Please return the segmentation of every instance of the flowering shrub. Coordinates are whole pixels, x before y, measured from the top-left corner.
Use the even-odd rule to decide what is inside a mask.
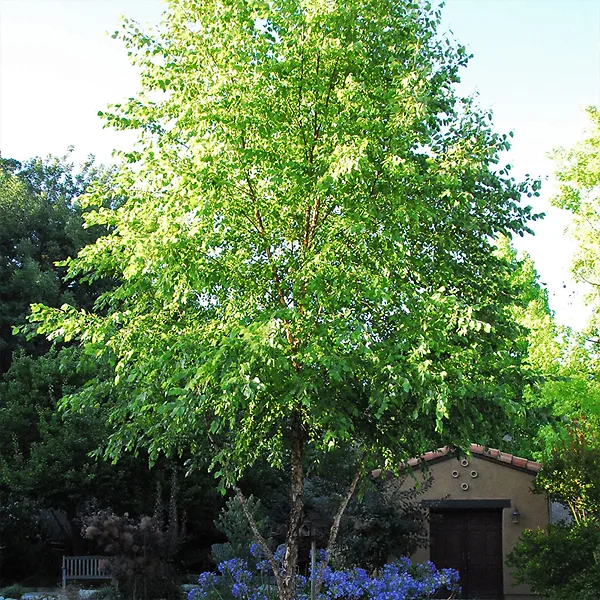
[[[446,597],[453,598],[460,590],[458,585],[459,575],[457,571],[450,569],[438,569],[431,563],[420,565],[412,565],[408,559],[401,559],[392,563],[387,564],[374,576],[369,576],[366,570],[359,568],[348,570],[335,570],[328,566],[323,571],[323,584],[318,600],[424,600],[439,596],[443,591],[447,592]],[[201,600],[209,598],[233,598],[239,600],[268,600],[277,598],[277,589],[269,577],[272,573],[270,564],[262,555],[257,545],[253,544],[249,552],[257,559],[257,573],[252,573],[245,560],[235,558],[218,564],[219,575],[208,572],[201,574],[198,581],[199,587],[189,592],[188,600]],[[310,599],[310,583],[314,573],[310,572],[309,577],[297,576],[297,600],[306,600]],[[274,554],[280,566],[285,550],[284,546],[280,546]],[[319,559],[323,559],[322,550]]]

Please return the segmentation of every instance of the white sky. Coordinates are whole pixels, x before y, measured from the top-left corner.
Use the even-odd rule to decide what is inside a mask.
[[[116,30],[121,13],[144,23],[158,23],[163,7],[162,0],[0,0],[0,148],[3,156],[24,159],[38,155],[63,154],[69,145],[74,145],[79,160],[93,152],[101,162],[110,161],[112,149],[129,144],[131,134],[102,129],[102,121],[95,115],[108,104],[133,95],[137,88],[137,76],[128,63],[125,49],[106,33]],[[513,148],[507,157],[517,178],[527,173],[548,178],[554,169],[546,154],[556,146],[570,146],[581,137],[586,122],[583,107],[600,104],[600,0],[447,0],[444,12],[444,23],[475,57],[463,75],[464,90],[479,92],[481,106],[494,108],[494,126],[499,131],[515,131]],[[559,322],[581,328],[585,315],[580,294],[569,278],[569,265],[574,246],[562,233],[568,217],[548,204],[553,185],[551,178],[543,187],[541,199],[535,203],[535,210],[549,213],[546,219],[533,225],[537,235],[517,243],[534,257],[538,271],[550,290],[551,305]]]

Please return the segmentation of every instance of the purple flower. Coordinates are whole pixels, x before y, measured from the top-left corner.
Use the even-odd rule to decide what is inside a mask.
[[[236,598],[241,598],[248,595],[249,589],[248,584],[240,582],[235,582],[232,587],[232,595]]]
[[[270,563],[267,559],[263,559],[263,560],[258,561],[256,566],[258,571],[264,574],[271,574],[272,572],[271,564]]]
[[[219,563],[218,568],[221,574],[225,575],[229,574],[236,581],[240,581],[252,577],[251,573],[248,569],[248,565],[245,560],[238,558],[235,558]]]
[[[249,550],[251,555],[252,556],[256,559],[258,559],[262,558],[263,554],[263,552],[259,544],[255,542],[253,542],[250,546]]]
[[[217,581],[217,577],[214,573],[210,572],[205,572],[200,574],[198,581],[199,587],[191,590],[188,594],[188,600],[199,600],[206,597],[211,589],[216,585]]]
[[[350,570],[334,570],[329,566],[322,569],[323,577],[323,587],[318,600],[422,600],[433,597],[441,591],[459,592],[459,573],[451,569],[438,569],[431,563],[412,565],[408,559],[404,558],[397,561],[384,565],[377,576],[370,577],[365,569],[357,568]],[[189,593],[188,600],[203,600],[214,587],[238,600],[269,600],[273,595],[270,584],[265,587],[263,579],[254,579],[246,561],[237,558],[220,563],[218,567],[223,576],[219,578],[213,573],[203,573],[198,580],[199,587]],[[297,592],[295,600],[308,600],[309,596],[310,580],[301,575],[296,575]],[[270,564],[264,558],[257,563],[257,570],[271,573]],[[285,546],[280,546],[275,553],[275,557],[281,567],[285,552]],[[263,556],[255,544],[250,551],[255,558]],[[321,552],[320,560],[325,557]]]

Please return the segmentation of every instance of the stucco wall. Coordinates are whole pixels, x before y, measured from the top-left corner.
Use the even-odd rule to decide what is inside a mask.
[[[418,500],[436,500],[440,499],[453,500],[510,500],[512,506],[503,509],[503,552],[504,558],[512,550],[524,529],[544,528],[548,525],[549,513],[548,502],[545,496],[531,493],[531,490],[535,474],[504,465],[495,459],[487,459],[476,455],[467,458],[468,465],[464,466],[454,457],[428,465],[434,478],[432,486],[419,496]],[[505,600],[525,600],[532,597],[528,587],[515,585],[511,569],[504,564],[504,586]],[[412,559],[421,562],[429,560],[429,548],[418,549]],[[515,507],[520,511],[520,524],[512,524],[512,513]],[[409,476],[400,487],[406,488],[415,484]],[[463,483],[468,484],[469,489],[464,491],[460,488]],[[451,476],[453,471],[458,471],[458,477]],[[470,476],[471,471],[476,471],[477,477]]]

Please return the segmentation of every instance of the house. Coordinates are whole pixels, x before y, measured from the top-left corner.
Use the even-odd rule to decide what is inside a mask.
[[[506,565],[506,558],[513,548],[524,529],[534,529],[547,526],[551,514],[547,496],[532,493],[532,485],[541,464],[472,443],[469,455],[460,456],[446,448],[425,454],[422,458],[409,461],[408,465],[414,468],[425,463],[433,477],[433,483],[417,498],[429,512],[429,547],[418,549],[411,559],[416,562],[432,561],[437,567],[450,567],[458,570],[461,575],[462,597],[471,599],[502,600],[532,600],[537,597],[532,594],[527,586],[515,584],[512,569]],[[411,478],[407,478],[400,487],[412,486]]]

